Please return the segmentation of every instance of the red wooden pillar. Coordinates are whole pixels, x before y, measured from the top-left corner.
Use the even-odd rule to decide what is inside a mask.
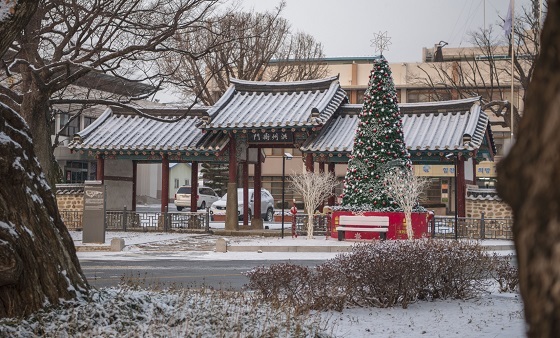
[[[198,162],[194,160],[191,164],[191,195],[190,208],[191,212],[196,212],[197,208],[198,192]]]
[[[257,147],[257,162],[254,168],[254,209],[253,213],[254,217],[253,218],[252,225],[256,228],[262,228],[261,209],[261,202],[262,172],[262,158],[261,149]]]
[[[99,154],[97,156],[97,165],[96,180],[101,181],[103,184],[104,182],[104,159],[103,155]]]
[[[320,163],[319,161],[319,173],[324,173],[325,171],[325,162],[321,161]],[[325,204],[324,199],[320,204],[319,209],[322,214]]]
[[[314,166],[313,157],[311,153],[307,153],[305,159],[306,171],[309,172],[314,172]]]
[[[237,169],[236,146],[236,140],[234,135],[230,133],[229,142],[229,175],[227,188],[226,217],[225,230],[235,231],[239,230],[238,215],[237,210],[238,206],[237,185]]]
[[[132,161],[133,165],[132,182],[132,211],[136,211],[136,205],[137,185],[137,161]]]
[[[246,160],[242,164],[243,191],[243,227],[247,227],[249,223],[249,205],[248,178],[248,149],[246,149]],[[255,212],[253,209],[252,213],[255,214]]]
[[[161,212],[167,212],[169,200],[169,161],[168,157],[165,153],[162,158],[162,187],[161,192],[162,190],[161,197]]]
[[[328,199],[328,205],[330,206],[334,206],[336,202],[336,198],[334,188],[331,195]],[[328,173],[334,176],[335,176],[335,163],[331,162],[329,162],[328,165]]]
[[[457,212],[459,217],[466,217],[466,192],[465,169],[465,165],[464,161],[465,161],[464,157],[459,155],[457,159],[457,205],[458,209]]]

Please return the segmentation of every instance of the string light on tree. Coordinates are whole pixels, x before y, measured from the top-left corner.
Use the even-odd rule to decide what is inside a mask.
[[[355,135],[353,148],[345,179],[342,206],[352,209],[361,208],[365,209],[391,211],[398,210],[398,206],[385,192],[384,175],[390,168],[396,164],[411,168],[410,156],[405,145],[400,112],[398,107],[397,94],[388,63],[382,55],[374,63],[370,76],[368,87],[364,95],[364,105],[359,115],[360,121]],[[385,34],[379,34],[379,43],[375,45],[382,51],[389,45]]]

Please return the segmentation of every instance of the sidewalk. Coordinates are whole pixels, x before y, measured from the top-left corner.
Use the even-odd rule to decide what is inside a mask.
[[[123,239],[125,246],[123,251],[146,252],[214,252],[216,248],[216,242],[221,238],[226,239],[228,253],[242,252],[263,253],[267,252],[274,253],[337,253],[351,251],[353,245],[360,243],[365,243],[365,241],[342,241],[322,235],[309,240],[305,237],[292,238],[290,233],[284,231],[284,238],[280,238],[282,234],[274,229],[268,230],[260,230],[253,233],[261,235],[227,236],[221,234],[219,228],[214,228],[216,234],[194,233],[169,233],[147,232],[106,232],[104,243],[82,243],[82,232],[76,231],[70,232],[78,252],[102,251],[107,252],[111,251],[111,241],[114,237]],[[489,251],[498,251],[505,254],[515,251],[513,241],[507,240],[481,240],[480,243]],[[262,235],[263,231],[267,232],[266,237]]]

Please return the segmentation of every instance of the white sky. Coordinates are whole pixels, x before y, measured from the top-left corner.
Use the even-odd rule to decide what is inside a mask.
[[[379,54],[370,46],[373,33],[386,32],[391,39],[389,50],[383,53],[389,62],[421,62],[422,47],[432,47],[442,40],[449,43],[448,47],[458,47],[471,46],[468,33],[478,30],[486,25],[495,25],[503,22],[500,18],[505,18],[510,1],[506,0],[409,0],[387,1],[359,0],[286,0],[286,6],[283,15],[292,25],[293,29],[309,33],[322,43],[327,57],[350,56],[369,56]],[[274,9],[281,0],[240,0],[246,10],[253,8],[259,12]],[[516,11],[529,4],[530,0],[516,0],[515,5]],[[502,28],[495,27],[495,32],[503,36]]]

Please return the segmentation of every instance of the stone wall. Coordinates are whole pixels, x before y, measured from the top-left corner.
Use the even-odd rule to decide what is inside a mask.
[[[507,204],[501,200],[494,189],[470,189],[467,191],[466,204],[466,217],[477,218],[481,217],[482,212],[484,212],[485,218],[512,218],[511,208]]]
[[[83,229],[82,221],[84,202],[84,191],[83,184],[60,184],[56,186],[56,198],[59,211],[62,220],[68,229],[73,230]]]

